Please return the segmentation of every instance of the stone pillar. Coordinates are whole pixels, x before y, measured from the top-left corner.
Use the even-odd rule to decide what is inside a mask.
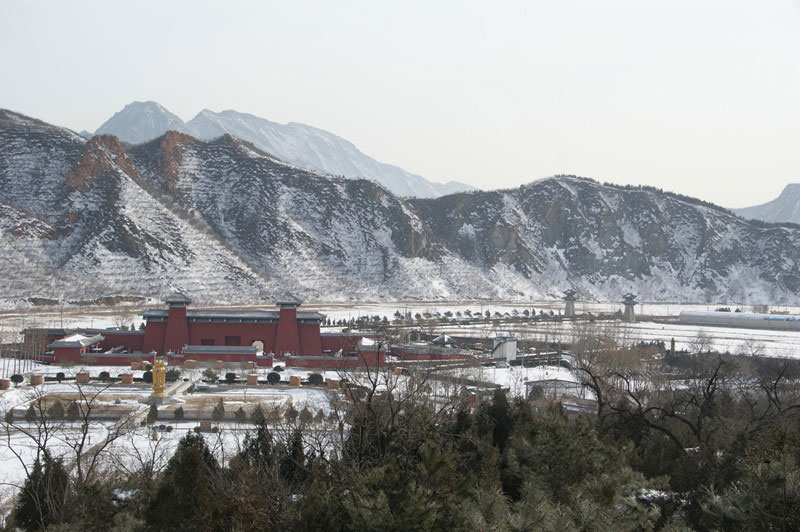
[[[31,374],[33,375],[30,375],[30,385],[35,386],[41,385],[43,383],[43,379],[42,375],[35,374]]]
[[[247,385],[250,386],[257,386],[258,384],[258,374],[248,374],[247,377]]]
[[[326,380],[327,388],[330,389],[339,389],[340,382],[336,379],[330,379],[330,378]]]
[[[120,375],[121,380],[121,384],[133,384],[133,374],[131,373],[124,373]]]
[[[295,375],[291,375],[293,376],[290,376],[289,381],[290,386],[301,386],[301,380],[300,376]]]
[[[87,372],[76,373],[76,383],[79,384],[88,384],[90,381],[90,374]]]
[[[9,379],[0,379],[0,390],[6,390],[10,388],[11,382]]]

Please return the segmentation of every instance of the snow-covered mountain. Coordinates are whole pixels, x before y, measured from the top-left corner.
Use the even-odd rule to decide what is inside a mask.
[[[118,113],[97,130],[97,134],[112,134],[126,142],[137,144],[159,137],[170,130],[181,131],[203,140],[212,140],[227,134],[252,143],[258,148],[281,160],[308,170],[351,178],[365,178],[380,183],[396,195],[407,197],[437,197],[445,194],[475,189],[462,183],[452,182],[444,184],[432,182],[396,166],[379,162],[363,153],[351,142],[326,131],[298,123],[280,124],[249,114],[230,110],[217,113],[207,110],[202,111],[187,123],[154,102],[134,102]]]
[[[16,300],[36,297],[85,300],[109,295],[158,296],[179,288],[198,301],[254,302],[289,290],[307,299],[469,299],[555,296],[574,286],[583,298],[614,299],[631,290],[646,300],[673,300],[742,303],[800,303],[800,229],[747,222],[718,207],[653,189],[611,186],[576,177],[551,177],[511,190],[459,193],[435,199],[403,200],[372,181],[337,178],[312,172],[282,162],[245,141],[226,135],[207,142],[173,131],[147,143],[127,148],[113,136],[97,136],[87,141],[73,132],[6,111],[0,111],[0,262],[5,280],[3,297]]]
[[[181,130],[185,123],[178,117],[154,101],[134,102],[127,105],[120,111],[115,114],[95,131],[95,135],[112,134],[125,142],[136,144],[148,141],[161,135],[168,130]]]
[[[778,223],[787,222],[800,224],[800,183],[790,183],[784,188],[779,197],[766,203],[759,205],[750,207],[735,209],[731,210],[741,216],[746,218]]]
[[[418,175],[412,174],[396,166],[379,162],[358,150],[352,142],[320,129],[299,123],[279,124],[253,115],[230,110],[217,113],[208,110],[204,110],[187,123],[186,130],[198,138],[210,140],[226,133],[250,142],[260,149],[292,164],[322,173],[353,178],[366,178],[380,183],[396,195],[407,197],[437,197],[447,194],[475,189],[462,183],[454,182],[443,184],[431,182]]]

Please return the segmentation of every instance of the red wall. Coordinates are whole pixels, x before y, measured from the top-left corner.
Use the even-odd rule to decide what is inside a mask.
[[[170,307],[168,317],[163,349],[165,352],[172,351],[178,354],[185,345],[189,343],[188,321],[186,315],[187,310],[186,307]]]
[[[116,334],[112,331],[103,331],[100,333],[105,339],[99,344],[106,350],[121,346],[124,346],[131,351],[142,351],[144,337],[144,333],[140,334]]]
[[[164,349],[163,349],[167,323],[165,322],[147,322],[146,325],[142,348],[142,351],[149,353],[149,352],[154,350],[159,354],[164,354]]]
[[[297,312],[296,308],[281,308],[279,311],[279,320],[277,326],[277,331],[274,348],[273,352],[278,355],[286,353],[300,353],[299,334],[297,319]]]
[[[333,353],[337,352],[341,349],[345,354],[355,352],[359,341],[363,337],[373,339],[383,340],[383,335],[377,334],[363,334],[365,335],[349,336],[345,335],[339,336],[325,336],[321,338],[321,350],[328,351]]]
[[[59,364],[68,363],[76,363],[80,360],[81,348],[76,347],[74,348],[63,348],[57,347],[53,349],[54,355],[54,362]]]
[[[261,340],[264,344],[264,353],[270,353],[274,347],[277,324],[271,323],[218,323],[190,322],[189,327],[189,338],[188,345],[201,345],[201,339],[213,339],[216,346],[225,345],[225,336],[241,336],[241,346],[251,346],[255,340]]]
[[[356,357],[333,357],[323,356],[307,357],[299,356],[301,357],[287,355],[285,359],[285,365],[288,367],[296,367],[320,369],[348,369],[366,366],[373,367],[384,364],[385,360],[382,352],[379,357],[377,352],[362,352]]]
[[[320,335],[320,328],[319,324],[298,324],[299,330],[299,339],[300,349],[297,354],[308,355],[321,355],[322,351]]]

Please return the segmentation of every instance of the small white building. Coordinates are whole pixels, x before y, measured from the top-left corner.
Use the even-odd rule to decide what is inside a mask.
[[[502,358],[509,363],[516,360],[517,352],[517,339],[512,336],[499,336],[494,339],[494,343],[492,353],[493,354],[492,358]]]

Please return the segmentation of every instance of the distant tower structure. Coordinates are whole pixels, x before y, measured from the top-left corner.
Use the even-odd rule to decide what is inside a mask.
[[[565,302],[565,306],[564,317],[569,318],[575,318],[575,302],[577,299],[576,294],[578,293],[572,289],[567,289],[563,298]]]
[[[638,302],[636,300],[636,294],[628,293],[623,296],[623,300],[622,302],[624,306],[623,321],[631,323],[635,322],[635,306]]]

